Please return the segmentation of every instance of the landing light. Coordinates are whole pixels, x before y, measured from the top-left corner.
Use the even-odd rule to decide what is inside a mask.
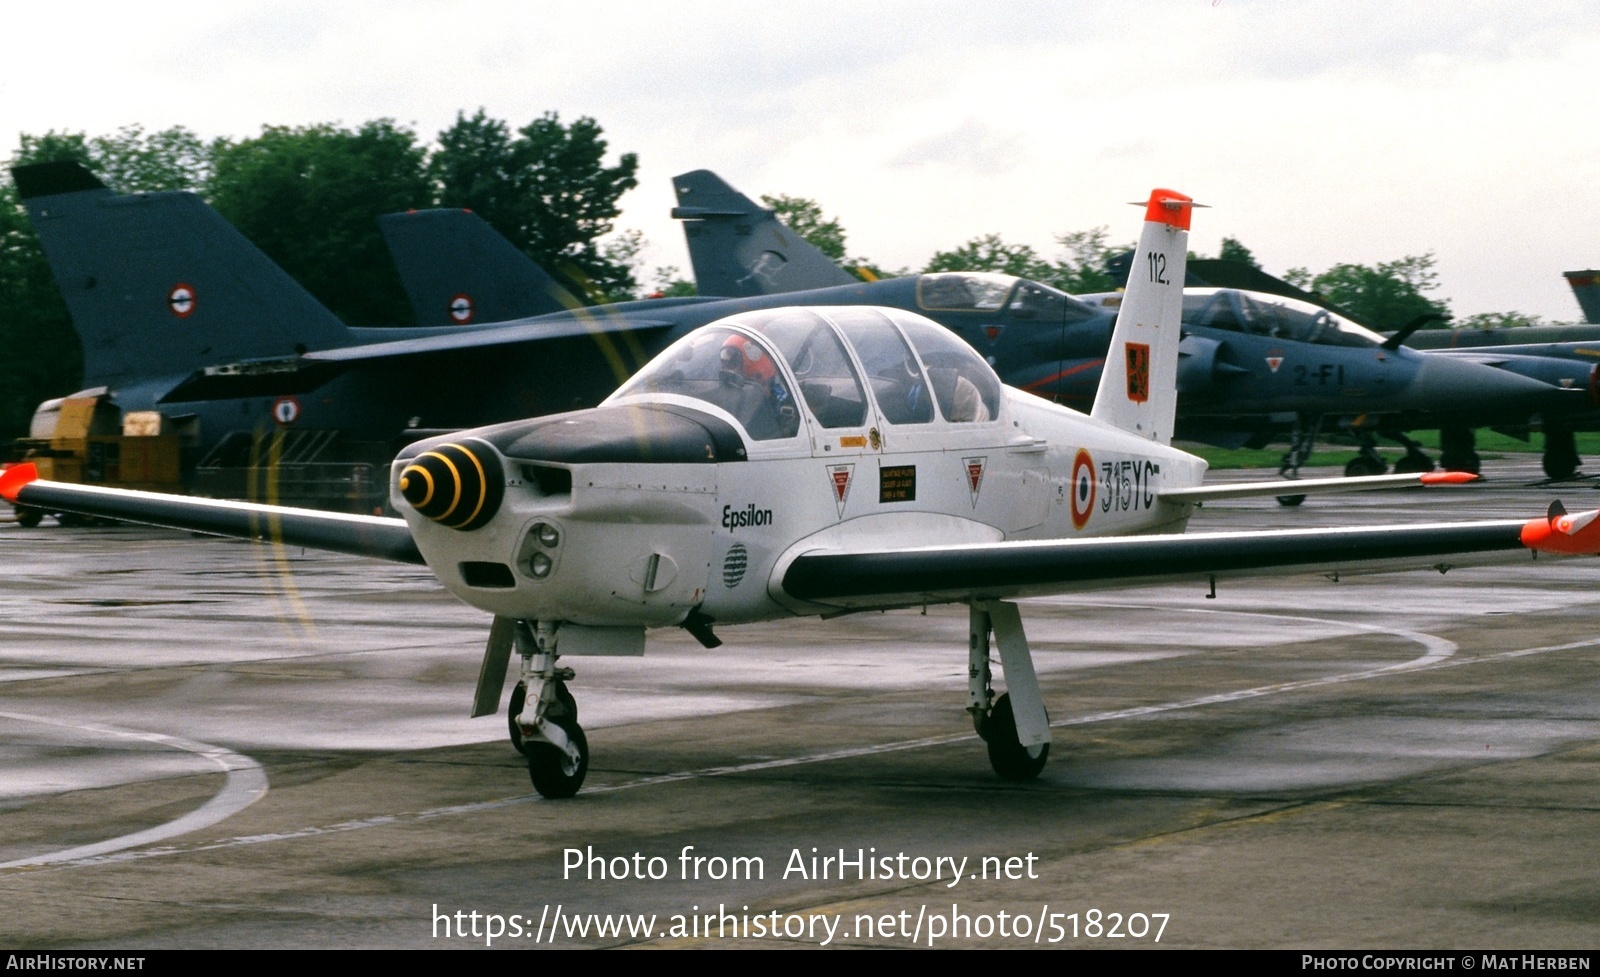
[[[549,575],[553,567],[553,562],[549,556],[542,552],[536,552],[529,561],[529,572],[536,578],[543,579]]]
[[[547,548],[554,548],[559,544],[560,534],[554,526],[546,523],[538,523],[532,529],[533,534],[540,544]]]

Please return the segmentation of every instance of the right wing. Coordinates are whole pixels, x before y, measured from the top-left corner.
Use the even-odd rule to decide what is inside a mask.
[[[1020,541],[891,549],[817,550],[795,554],[779,564],[773,580],[787,596],[814,605],[862,609],[1046,595],[1148,582],[1263,576],[1285,571],[1329,575],[1429,568],[1442,572],[1461,566],[1537,558],[1538,553],[1600,554],[1600,510],[1569,517],[1557,502],[1546,517],[1530,520],[1505,520],[1368,527],[1162,535],[1042,541]]]

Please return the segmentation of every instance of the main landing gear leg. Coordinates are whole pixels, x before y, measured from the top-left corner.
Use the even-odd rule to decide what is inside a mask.
[[[560,621],[516,622],[516,649],[521,659],[520,679],[508,708],[513,744],[527,756],[530,779],[537,792],[548,799],[572,798],[581,787],[587,772],[589,753],[586,737],[577,722],[577,704],[565,685],[574,675],[572,668],[557,668],[557,634]]]
[[[1377,453],[1374,438],[1370,432],[1359,432],[1357,436],[1360,442],[1360,448],[1357,457],[1346,464],[1344,473],[1346,477],[1356,477],[1382,475],[1388,470],[1387,462]]]
[[[977,732],[986,742],[992,769],[1005,781],[1025,781],[1035,779],[1048,761],[1050,738],[1049,724],[1017,606],[1011,602],[985,601],[969,605],[969,709]],[[992,672],[989,651],[991,633],[998,645],[1008,689],[996,699],[992,687]]]
[[[1406,449],[1406,455],[1395,462],[1394,469],[1395,474],[1419,474],[1433,471],[1435,467],[1434,461],[1425,454],[1420,443],[1402,433],[1394,432],[1388,436]]]
[[[1314,416],[1297,416],[1291,436],[1290,449],[1280,458],[1279,477],[1292,480],[1298,478],[1299,469],[1310,456],[1320,429],[1322,419],[1320,415]],[[1305,499],[1305,494],[1277,496],[1278,503],[1285,506],[1299,506]]]
[[[1542,461],[1543,470],[1551,480],[1565,480],[1575,476],[1581,463],[1577,450],[1573,430],[1564,423],[1552,421],[1547,417],[1544,422],[1544,451]]]
[[[1440,430],[1440,465],[1447,470],[1480,474],[1481,460],[1475,449],[1475,431],[1470,427],[1445,427]]]

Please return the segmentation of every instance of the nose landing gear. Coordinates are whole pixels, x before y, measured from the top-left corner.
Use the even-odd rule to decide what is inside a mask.
[[[549,799],[561,799],[573,797],[583,785],[589,762],[589,750],[585,734],[578,723],[577,705],[565,683],[573,678],[573,669],[556,667],[558,621],[516,622],[516,648],[521,660],[521,677],[512,695],[507,714],[512,744],[527,757],[530,779],[537,793]]]

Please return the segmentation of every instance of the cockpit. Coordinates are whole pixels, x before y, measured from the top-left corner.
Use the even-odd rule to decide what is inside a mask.
[[[1310,303],[1286,297],[1234,289],[1186,289],[1183,308],[1184,327],[1204,327],[1314,344],[1350,347],[1375,347],[1385,342],[1383,337],[1328,310]]]
[[[1001,385],[993,370],[968,345],[942,327],[912,313],[885,307],[776,308],[738,315],[704,327],[673,344],[609,398],[608,403],[644,395],[659,399],[686,398],[711,405],[735,418],[753,441],[772,441],[796,437],[807,424],[830,430],[886,425],[978,424],[999,418]]]
[[[1093,307],[1051,286],[1009,275],[984,272],[925,273],[917,278],[917,307],[927,311],[954,312],[1007,312],[1013,316],[1051,323],[1077,323],[1101,317],[1101,313]]]

